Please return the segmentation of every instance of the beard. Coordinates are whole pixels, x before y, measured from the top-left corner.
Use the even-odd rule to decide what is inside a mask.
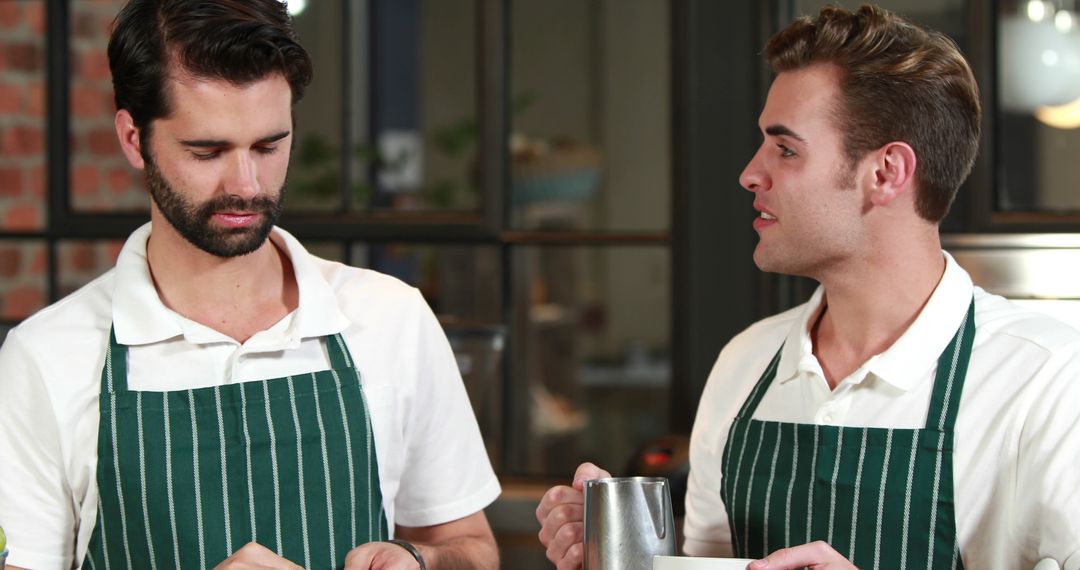
[[[285,184],[280,188],[276,198],[263,196],[247,199],[234,195],[218,196],[200,204],[191,202],[172,187],[153,161],[146,159],[145,174],[149,193],[162,214],[184,239],[204,252],[223,258],[232,258],[252,253],[264,244],[282,212]],[[246,227],[214,227],[211,222],[214,214],[224,211],[240,211],[260,214],[259,224]]]

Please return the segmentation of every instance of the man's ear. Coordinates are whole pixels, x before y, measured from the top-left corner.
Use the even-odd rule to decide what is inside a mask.
[[[887,205],[906,192],[910,192],[914,190],[915,174],[917,160],[914,150],[906,143],[897,141],[888,143],[877,151],[875,159],[874,182],[870,197],[872,204],[879,206]]]
[[[142,156],[141,147],[140,132],[129,112],[125,109],[121,109],[117,111],[114,120],[114,124],[122,151],[129,162],[133,167],[142,170],[145,166],[145,162]]]

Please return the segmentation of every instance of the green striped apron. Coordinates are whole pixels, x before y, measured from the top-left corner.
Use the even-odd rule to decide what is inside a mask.
[[[722,482],[720,492],[726,508],[735,552],[737,557],[760,558],[778,549],[823,539],[860,568],[961,568],[955,525],[952,460],[953,431],[975,331],[973,300],[964,320],[944,352],[940,355],[926,424],[922,429],[896,429],[844,427],[751,420],[776,374],[782,350],[777,352],[733,422],[722,460]]]
[[[172,392],[140,392],[128,390],[125,347],[117,343],[113,332],[102,375],[97,474],[99,492],[98,517],[83,567],[97,569],[212,568],[251,540],[308,569],[341,568],[348,551],[361,543],[388,538],[371,426],[359,376],[340,334],[324,338],[333,369],[283,378]]]

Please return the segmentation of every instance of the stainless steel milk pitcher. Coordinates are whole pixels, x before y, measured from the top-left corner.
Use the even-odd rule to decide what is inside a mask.
[[[659,477],[627,477],[590,480],[584,483],[584,570],[652,570],[653,557],[657,555],[673,556],[676,552],[676,541],[668,479]]]

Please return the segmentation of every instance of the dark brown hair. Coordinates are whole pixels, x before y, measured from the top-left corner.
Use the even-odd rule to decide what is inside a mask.
[[[298,41],[284,2],[277,0],[130,0],[117,16],[107,49],[117,108],[128,110],[138,128],[143,155],[147,157],[147,144],[152,121],[170,115],[171,106],[166,85],[170,70],[180,70],[198,79],[220,79],[239,85],[246,85],[280,72],[290,85],[294,106],[301,98],[312,77],[311,59]]]
[[[864,4],[855,13],[830,5],[822,9],[816,19],[801,17],[769,40],[766,50],[768,61],[775,72],[789,71],[820,63],[834,64],[840,71],[840,97],[834,113],[844,138],[845,151],[851,164],[891,141],[904,141],[916,151],[917,212],[924,218],[937,223],[945,216],[960,185],[969,174],[977,152],[980,129],[980,107],[978,89],[971,70],[955,43],[943,34],[920,27],[881,8]]]

